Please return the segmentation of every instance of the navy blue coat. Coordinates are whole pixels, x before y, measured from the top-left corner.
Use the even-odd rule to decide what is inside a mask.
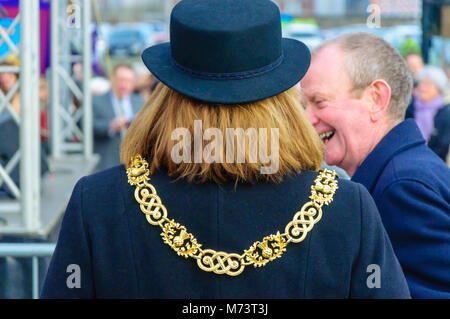
[[[406,276],[412,297],[421,298],[450,298],[450,170],[440,158],[427,147],[419,129],[413,119],[409,119],[399,124],[386,135],[356,171],[352,180],[363,184],[371,193],[376,203],[385,226]]]
[[[47,273],[41,296],[45,298],[339,298],[410,298],[405,278],[383,226],[374,202],[364,187],[346,180],[339,180],[339,187],[331,204],[323,207],[323,216],[302,243],[290,243],[282,256],[259,269],[248,265],[241,275],[234,277],[206,272],[198,268],[196,261],[178,256],[161,238],[161,229],[148,223],[134,197],[134,186],[129,186],[124,166],[118,166],[80,180],[75,187],[64,217],[56,249]],[[157,170],[151,180],[168,211],[168,216],[183,225],[197,238],[203,249],[209,248],[222,251],[241,253],[255,242],[278,231],[283,232],[286,225],[308,200],[317,173],[307,171],[287,178],[281,183],[238,184],[235,190],[233,184],[190,184],[183,180],[175,182],[162,172]],[[79,265],[81,272],[81,288],[67,288],[66,281],[70,274],[66,268],[71,264]],[[377,264],[381,271],[380,288],[368,288],[367,279],[376,272],[367,266]]]

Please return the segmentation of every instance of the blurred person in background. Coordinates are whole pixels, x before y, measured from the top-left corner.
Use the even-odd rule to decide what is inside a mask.
[[[155,76],[142,64],[137,64],[134,66],[136,73],[135,93],[140,95],[144,100],[148,100],[151,94],[154,90],[159,82]]]
[[[127,128],[134,118],[134,117],[144,104],[145,100],[139,95],[134,93],[134,88],[136,77],[134,69],[129,64],[117,64],[110,75],[111,89],[106,93],[102,95],[93,97],[94,139],[94,152],[99,154],[102,157],[96,170],[101,170],[120,164],[119,156],[120,145]]]
[[[307,100],[306,110],[308,117],[325,144],[325,160],[330,165],[336,165],[346,170],[352,180],[365,186],[373,196],[396,253],[404,271],[413,298],[450,298],[450,170],[438,156],[429,149],[415,121],[411,119],[404,121],[405,113],[411,96],[413,81],[411,73],[399,52],[380,37],[367,33],[352,33],[326,42],[314,53],[309,71],[301,82],[302,90]]]
[[[421,55],[417,53],[411,53],[407,55],[406,54],[405,60],[409,69],[410,69],[414,77],[417,76],[424,67],[424,63],[423,59]]]
[[[450,66],[448,65],[447,64],[444,68],[445,73],[446,73],[448,84],[446,92],[443,97],[444,97],[444,101],[446,104],[450,104]]]
[[[6,166],[20,148],[20,128],[14,117],[20,118],[22,110],[21,103],[20,91],[18,88],[10,100],[12,113],[6,110],[0,115],[0,164],[4,167]],[[19,74],[14,72],[0,72],[0,88],[5,96],[11,91],[19,80]],[[48,164],[46,156],[46,148],[41,144],[41,154],[40,158],[41,162],[41,176],[48,171]],[[19,185],[20,179],[20,165],[16,165],[9,175],[16,185]],[[0,192],[7,196],[14,196],[4,182],[0,187]],[[5,65],[11,66],[11,64],[2,64]]]
[[[83,77],[83,65],[81,62],[77,62],[72,65],[72,75],[73,79],[77,85],[78,87],[82,87]]]
[[[49,137],[48,118],[48,86],[46,77],[44,75],[39,78],[39,92],[40,114],[40,127],[41,145],[47,156],[49,153],[49,146],[48,141]]]
[[[9,101],[10,109],[4,108],[3,112],[0,115],[0,165],[5,167],[19,148],[19,126],[13,116],[20,118],[21,104],[20,92],[18,88]],[[12,72],[0,72],[0,89],[5,97],[13,88],[19,80],[19,74]],[[13,197],[13,195],[8,187],[2,179],[2,185],[0,185],[0,197]],[[16,185],[19,185],[19,165],[16,165],[15,169],[9,174],[11,178]],[[2,63],[1,66],[13,66],[11,63]]]
[[[424,63],[422,55],[418,53],[414,52],[410,53],[408,53],[405,57],[405,61],[408,67],[412,74],[413,78],[413,86],[412,90],[411,99],[406,112],[406,118],[410,118],[413,117],[412,111],[415,99],[415,92],[417,88],[418,84],[417,76],[424,67]]]
[[[14,87],[19,79],[19,74],[14,72],[0,72],[0,89],[5,97]],[[20,91],[18,88],[17,90],[9,101],[12,109],[16,114],[20,115],[21,104]],[[0,66],[13,66],[13,64],[8,63],[4,63]],[[3,116],[10,116],[8,112],[4,109],[7,112],[3,112]]]
[[[307,118],[293,86],[298,83],[308,69],[311,54],[304,43],[282,37],[279,7],[269,0],[183,0],[173,9],[171,17],[171,42],[149,47],[142,55],[145,65],[162,81],[130,127],[121,149],[122,165],[81,179],[76,185],[62,223],[57,245],[43,287],[42,298],[409,298],[406,282],[372,199],[364,187],[346,180],[337,180],[334,172],[326,170],[317,172],[322,163],[323,145]],[[259,141],[250,145],[250,135],[235,148],[243,147],[245,161],[218,140],[233,130],[253,129],[270,133],[255,136]],[[79,289],[68,288],[66,268],[70,264],[77,264],[83,273]],[[214,131],[213,155],[206,150],[212,143],[191,138],[196,121],[201,122],[206,134]],[[202,160],[180,160],[174,153],[181,144],[188,149],[182,156],[190,156],[197,142],[201,148]],[[260,151],[278,163],[275,169],[263,165],[264,157],[253,161],[250,151],[257,143]],[[368,265],[378,265],[382,283],[374,288],[368,277]],[[190,135],[180,141],[173,134],[181,131]]]
[[[446,103],[444,97],[447,93],[449,89],[447,76],[443,70],[434,66],[426,66],[417,74],[418,85],[414,95],[413,102],[408,108],[406,118],[414,118],[423,136],[427,142],[429,147],[445,162],[446,161],[450,144],[450,104]]]

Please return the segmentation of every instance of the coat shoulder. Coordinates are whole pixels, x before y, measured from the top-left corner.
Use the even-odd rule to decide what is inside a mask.
[[[126,172],[125,165],[121,164],[95,173],[91,175],[83,177],[85,187],[90,189],[100,187],[98,186],[109,188],[117,187],[120,183],[117,182],[126,182]]]
[[[91,175],[83,177],[78,183],[76,187],[81,187],[83,201],[83,205],[89,210],[94,209],[99,212],[112,208],[122,206],[123,204],[123,192],[124,188],[127,184],[127,180],[126,171],[124,165],[119,165],[101,171]]]
[[[426,187],[440,193],[444,188],[449,192],[448,183],[450,179],[450,168],[432,151],[426,145],[421,145],[401,152],[392,158],[388,163],[380,175],[377,185],[378,192],[387,188],[393,184],[399,182],[408,182],[421,184]]]

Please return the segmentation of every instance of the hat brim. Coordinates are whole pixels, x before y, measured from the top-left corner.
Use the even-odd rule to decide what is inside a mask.
[[[171,57],[171,52],[170,43],[164,43],[147,48],[142,54],[142,60],[155,77],[167,86],[187,96],[204,101],[225,104],[232,104],[253,102],[277,95],[296,85],[303,77],[306,73],[310,65],[311,57],[309,50],[305,44],[294,39],[282,38],[282,45],[284,58],[281,64],[271,71],[249,78],[228,80],[219,79],[207,79],[195,77],[186,73],[175,67]]]

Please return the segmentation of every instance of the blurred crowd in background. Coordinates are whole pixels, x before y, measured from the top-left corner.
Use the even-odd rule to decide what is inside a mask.
[[[367,13],[354,14],[348,20],[349,24],[342,23],[343,18],[326,19],[317,12],[327,9],[323,1],[315,2],[315,11],[304,4],[312,1],[278,1],[282,12],[294,12],[294,14],[282,13],[283,36],[300,40],[313,50],[326,40],[350,32],[367,32],[374,33],[382,37],[398,50],[405,59],[415,78],[415,86],[410,106],[406,115],[416,120],[430,147],[445,161],[449,162],[450,119],[447,111],[450,107],[450,39],[434,37],[428,65],[423,60],[421,50],[422,29],[420,23],[420,13],[414,13],[406,19],[381,16],[381,25],[371,25],[366,19]],[[91,90],[93,97],[94,131],[94,152],[101,154],[101,164],[97,169],[103,169],[119,163],[118,153],[123,132],[158,84],[158,80],[149,72],[140,59],[141,52],[149,46],[167,41],[169,37],[168,23],[167,19],[152,19],[148,22],[137,21],[107,21],[108,17],[120,7],[138,9],[141,2],[100,1],[101,12],[105,19],[98,19],[92,24],[93,42],[93,77],[91,83]],[[0,165],[6,165],[15,152],[19,141],[18,126],[13,117],[21,115],[20,90],[14,90],[18,79],[18,73],[2,72],[0,76],[0,88],[4,97],[10,97],[10,111],[5,107],[0,115],[0,135],[9,137],[0,144]],[[49,128],[48,113],[49,95],[45,69],[39,82],[41,113],[42,171],[47,170],[46,157],[49,153]],[[0,47],[1,65],[13,66],[18,64],[17,58],[7,52],[6,42]],[[80,86],[83,78],[81,63],[73,63],[72,68],[72,76]],[[364,9],[367,1],[346,1],[348,7],[355,11],[355,5]],[[75,112],[80,106],[80,102],[74,96],[70,108],[71,112]],[[436,124],[445,128],[440,130],[444,136],[434,136],[433,132]],[[330,28],[330,21],[336,21],[339,25]],[[11,176],[18,181],[18,172]],[[128,20],[132,20],[133,15],[125,15]],[[338,8],[342,0],[333,4]],[[351,23],[355,21],[363,21],[367,23]],[[304,5],[299,7],[296,2]]]
[[[428,65],[424,61],[421,50],[422,38],[421,13],[422,1],[414,0],[397,0],[393,1],[345,0],[334,1],[322,0],[313,1],[305,0],[278,0],[282,15],[282,31],[284,37],[294,38],[305,43],[312,51],[325,41],[343,34],[353,32],[369,32],[380,36],[397,49],[405,59],[415,78],[415,86],[410,106],[405,117],[415,118],[430,147],[445,161],[449,158],[450,124],[449,112],[450,104],[450,40],[440,36],[433,36],[431,40],[432,45],[427,57]],[[147,12],[140,15],[151,22],[133,22],[129,14],[125,21],[117,21],[118,23],[102,23],[97,29],[95,44],[98,70],[108,69],[108,58],[115,63],[128,63],[134,70],[134,91],[146,101],[158,81],[148,71],[140,60],[140,53],[148,46],[167,41],[169,32],[166,20],[156,20]],[[104,1],[107,8],[115,8],[129,11],[133,8],[142,8],[143,4],[139,1],[131,3],[111,1]],[[101,94],[110,84],[105,77],[99,77],[93,81],[93,94]],[[377,4],[381,11],[378,21],[376,15],[372,20],[370,13],[377,13],[376,9],[370,9],[370,4]],[[447,127],[439,130],[441,136],[432,135],[435,125]],[[179,1],[167,1],[162,10],[169,11],[168,2],[175,4]],[[110,19],[118,19],[111,9]],[[149,1],[156,6],[161,2]]]

